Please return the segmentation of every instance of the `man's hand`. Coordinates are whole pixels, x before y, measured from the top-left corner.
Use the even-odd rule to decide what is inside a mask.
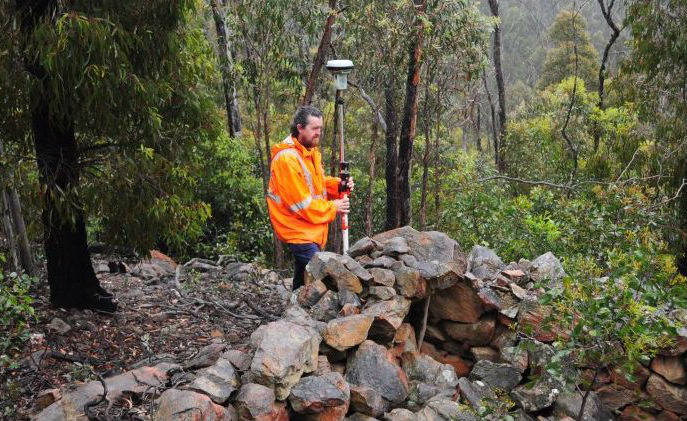
[[[352,191],[354,187],[354,184],[352,176],[349,176],[348,180],[347,185],[349,191]]]
[[[338,213],[341,213],[345,214],[349,213],[350,209],[350,204],[348,196],[344,197],[345,198],[334,200],[333,202],[336,207]]]

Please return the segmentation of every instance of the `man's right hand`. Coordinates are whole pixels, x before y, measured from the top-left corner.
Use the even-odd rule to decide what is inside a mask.
[[[349,199],[346,195],[344,198],[335,200],[333,202],[336,207],[338,213],[342,213],[344,214],[349,213],[350,209],[350,204]]]

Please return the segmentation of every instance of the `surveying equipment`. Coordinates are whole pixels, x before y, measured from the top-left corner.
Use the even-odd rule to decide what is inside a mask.
[[[347,89],[347,76],[352,70],[354,66],[352,60],[329,60],[326,65],[327,69],[335,76],[335,85],[337,92],[337,98],[336,102],[338,115],[339,125],[338,132],[340,144],[340,177],[339,192],[344,194],[345,198],[349,190],[348,185],[348,181],[350,176],[349,167],[349,162],[345,161],[344,148],[344,119],[343,108],[344,104],[342,92]],[[346,254],[349,248],[348,225],[348,214],[342,214],[342,225],[343,253]]]

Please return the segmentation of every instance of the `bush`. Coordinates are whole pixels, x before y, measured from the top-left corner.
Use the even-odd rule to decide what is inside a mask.
[[[11,358],[8,354],[16,350],[19,345],[28,339],[30,322],[35,321],[34,309],[31,305],[34,299],[29,295],[30,288],[37,282],[37,279],[24,274],[20,276],[17,273],[13,272],[6,276],[0,273],[0,331],[2,331],[0,338],[0,366],[6,365],[11,362]]]

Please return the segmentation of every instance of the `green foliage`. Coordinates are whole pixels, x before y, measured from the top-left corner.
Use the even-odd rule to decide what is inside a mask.
[[[598,78],[599,60],[598,53],[592,44],[586,28],[586,20],[577,12],[563,11],[556,18],[550,30],[550,37],[555,47],[548,50],[546,58],[539,83],[541,88],[557,83],[571,76],[576,76],[585,81],[586,85],[595,90],[598,86]]]
[[[34,311],[32,306],[33,300],[29,293],[32,286],[37,282],[37,278],[32,278],[25,274],[21,276],[14,272],[11,273],[7,276],[0,272],[0,332],[2,332],[0,343],[0,367],[12,362],[11,356],[7,354],[18,350],[19,346],[28,339],[30,323],[35,320]]]

